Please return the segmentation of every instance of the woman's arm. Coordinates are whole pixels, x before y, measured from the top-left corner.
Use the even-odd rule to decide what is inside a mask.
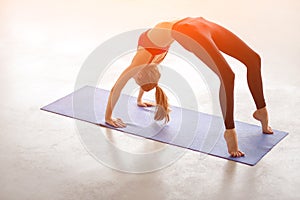
[[[118,100],[122,90],[130,78],[131,78],[144,66],[152,61],[152,55],[146,50],[142,48],[139,48],[130,65],[130,66],[125,69],[120,76],[113,87],[110,93],[106,109],[105,119],[106,123],[115,127],[124,127],[126,126],[124,122],[123,123],[121,119],[113,119],[112,117],[112,113],[115,106]]]
[[[141,107],[151,107],[157,105],[153,102],[143,102],[142,97],[144,93],[144,90],[141,88],[140,87],[139,94],[137,100],[137,105]]]

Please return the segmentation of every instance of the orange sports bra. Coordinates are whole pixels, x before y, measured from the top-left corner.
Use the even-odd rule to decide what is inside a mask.
[[[161,47],[156,45],[152,42],[151,41],[147,35],[147,33],[151,30],[149,29],[141,34],[138,41],[138,46],[144,47],[144,48],[152,54],[152,56],[156,56],[157,55],[162,54],[168,51],[170,47],[170,45],[164,46],[166,47]]]
[[[142,33],[139,38],[138,42],[138,46],[144,47],[145,49],[151,53],[153,57],[157,55],[162,54],[169,51],[170,45],[164,46],[166,47],[161,47],[156,45],[151,41],[147,35],[147,33],[152,29],[148,29],[148,30]],[[189,19],[189,17],[187,17],[180,20],[179,20],[174,24],[173,25],[172,29],[174,29],[174,26],[184,21]]]

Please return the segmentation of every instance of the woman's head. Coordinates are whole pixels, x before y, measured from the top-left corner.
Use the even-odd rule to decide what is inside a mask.
[[[136,75],[134,78],[137,84],[145,91],[149,91],[156,87],[160,78],[161,75],[158,69],[157,64],[151,63],[142,68]]]
[[[166,95],[163,91],[158,85],[158,81],[159,81],[161,75],[158,69],[157,64],[150,64],[146,66],[141,70],[138,73],[134,78],[137,84],[145,91],[149,91],[155,88],[156,88],[155,96],[156,100],[156,111],[154,119],[157,120],[161,120],[165,119],[165,123],[169,121],[169,114],[170,110],[169,108],[168,99]]]

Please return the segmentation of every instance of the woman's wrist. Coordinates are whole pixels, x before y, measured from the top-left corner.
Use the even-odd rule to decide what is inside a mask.
[[[111,119],[112,117],[113,116],[107,114],[106,113],[105,118],[106,121]]]

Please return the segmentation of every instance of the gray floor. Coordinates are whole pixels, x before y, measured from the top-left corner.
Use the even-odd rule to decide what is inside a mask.
[[[300,193],[298,188],[300,184],[299,133],[299,111],[300,101],[299,86],[300,20],[300,4],[298,0],[280,1],[240,1],[236,0],[222,1],[166,1],[162,4],[157,1],[114,0],[109,3],[105,1],[44,1],[30,0],[26,1],[2,0],[0,6],[0,86],[2,93],[0,103],[0,199],[6,200],[21,199],[35,200],[48,199],[54,200],[67,199],[211,199],[300,199]],[[72,119],[40,111],[40,107],[73,91],[76,78],[82,64],[88,55],[99,45],[107,39],[124,31],[151,26],[160,20],[178,18],[185,16],[203,16],[226,26],[243,38],[263,56],[263,69],[264,85],[272,128],[288,131],[290,135],[282,141],[255,166],[251,167],[210,156],[202,156],[195,152],[188,151],[174,163],[153,173],[135,174],[124,173],[110,168],[100,163],[91,156],[81,144],[76,125]],[[133,146],[138,146],[140,151],[152,151],[166,146],[161,144],[112,132],[115,144],[128,151],[137,151]],[[236,91],[236,119],[251,123],[257,123],[250,117],[254,107],[246,87],[238,87]],[[245,71],[236,68],[238,74]],[[246,81],[242,77],[236,81]],[[98,130],[106,131],[103,127]]]

